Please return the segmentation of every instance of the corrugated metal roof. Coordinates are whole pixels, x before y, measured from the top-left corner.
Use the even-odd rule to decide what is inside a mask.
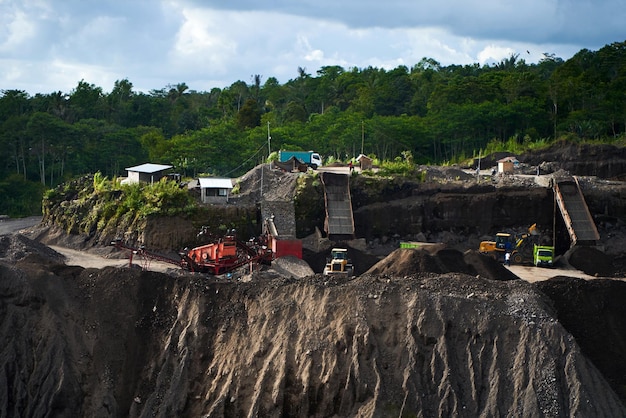
[[[200,188],[204,189],[205,188],[232,189],[233,186],[231,178],[220,178],[210,177],[208,178],[199,178]]]
[[[161,171],[174,167],[170,165],[154,164],[150,163],[146,163],[144,164],[132,167],[126,168],[127,171],[130,171],[144,173],[153,173]]]
[[[516,158],[512,156],[507,156],[509,157],[505,157],[497,161],[498,163],[503,162],[511,162],[515,163],[518,162],[517,158]]]

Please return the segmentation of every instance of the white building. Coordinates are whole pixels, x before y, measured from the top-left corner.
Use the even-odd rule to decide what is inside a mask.
[[[203,203],[227,203],[230,192],[233,187],[232,180],[229,178],[221,178],[210,177],[206,178],[198,178],[201,195],[201,199]]]
[[[121,183],[134,183],[143,182],[153,184],[151,183],[157,182],[166,175],[165,171],[174,167],[170,165],[153,164],[151,163],[145,163],[137,166],[126,168],[128,174],[126,179]]]

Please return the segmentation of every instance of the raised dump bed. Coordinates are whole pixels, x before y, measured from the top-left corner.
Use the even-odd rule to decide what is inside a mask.
[[[555,181],[553,187],[557,203],[562,215],[571,240],[571,246],[581,243],[588,245],[595,245],[600,238],[594,221],[590,213],[576,177],[569,178]]]
[[[329,237],[341,239],[352,239],[354,236],[354,224],[348,175],[324,172],[319,176],[324,186],[324,193],[326,212],[325,230]]]

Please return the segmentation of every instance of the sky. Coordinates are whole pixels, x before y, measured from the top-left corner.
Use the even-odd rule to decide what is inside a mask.
[[[148,92],[183,83],[196,92],[227,87],[240,80],[252,86],[255,74],[261,76],[261,84],[273,76],[282,84],[298,77],[298,67],[314,77],[321,67],[338,65],[345,69],[375,67],[389,70],[402,65],[411,68],[423,58],[431,58],[443,65],[492,64],[515,55],[529,63],[537,63],[547,53],[566,60],[582,49],[597,50],[608,44],[626,41],[626,0],[287,0],[42,0],[0,0],[0,90],[19,89],[31,94],[61,92],[70,94],[81,80],[110,92],[117,80],[129,79],[135,91]]]

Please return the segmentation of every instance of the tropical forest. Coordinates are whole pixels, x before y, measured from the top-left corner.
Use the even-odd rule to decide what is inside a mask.
[[[147,92],[134,91],[132,80],[122,79],[104,88],[80,79],[73,91],[30,94],[19,89],[0,89],[0,213],[15,217],[40,214],[42,195],[55,186],[91,172],[111,179],[126,175],[126,168],[148,162],[172,165],[184,178],[205,175],[237,177],[266,160],[279,150],[315,150],[323,156],[325,163],[345,162],[363,153],[380,162],[409,159],[412,164],[454,164],[485,153],[506,150],[515,152],[560,141],[591,141],[624,144],[626,127],[626,41],[607,45],[597,51],[583,49],[567,61],[546,52],[538,63],[527,64],[521,54],[514,54],[498,63],[444,66],[428,57],[410,67],[402,65],[392,69],[325,67],[311,75],[305,67],[294,68],[294,78],[282,84],[270,75],[251,75],[249,80],[237,81],[225,88],[194,92],[184,81]]]

